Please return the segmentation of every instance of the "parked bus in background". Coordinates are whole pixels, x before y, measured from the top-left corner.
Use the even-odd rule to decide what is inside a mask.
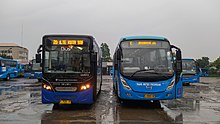
[[[35,59],[31,60],[31,61],[26,68],[27,69],[25,74],[25,78],[34,79],[38,79],[39,83],[41,81],[42,77],[42,66],[41,68],[40,63],[36,63],[36,60]]]
[[[23,65],[24,71],[24,78],[29,78],[31,74],[31,63],[27,64],[25,64]]]
[[[199,73],[199,69],[197,65],[195,60],[191,58],[186,58],[182,59],[182,70],[183,68],[182,76],[182,80],[183,84],[195,83],[200,82]]]
[[[209,69],[207,68],[200,68],[199,76],[204,77],[210,76],[209,75]]]
[[[95,40],[92,36],[84,35],[45,35],[43,39],[42,45],[38,48],[38,53],[36,56],[37,62],[41,62],[41,56],[40,52],[42,52],[42,71],[43,75],[42,80],[42,103],[54,103],[56,106],[60,104],[92,104],[96,100],[97,96],[101,90],[102,80],[102,74],[101,67],[102,63],[101,58],[101,51]]]
[[[18,76],[18,62],[15,60],[7,59],[0,57],[0,79],[9,80],[12,78],[14,78]]]
[[[178,47],[171,45],[169,41],[166,38],[153,36],[133,36],[129,37],[125,37],[121,39],[115,51],[113,61],[114,66],[113,79],[113,88],[119,99],[120,100],[149,100],[153,101],[157,103],[160,102],[157,100],[163,100],[181,98],[182,96],[182,83],[180,77],[182,71],[181,58],[181,51]],[[175,62],[173,57],[172,52],[176,52],[176,59]]]
[[[24,77],[24,64],[18,63],[18,77]]]

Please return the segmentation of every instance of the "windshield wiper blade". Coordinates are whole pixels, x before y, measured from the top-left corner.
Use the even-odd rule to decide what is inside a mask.
[[[141,69],[143,70],[138,70],[133,73],[130,77],[130,78],[134,76],[136,73],[140,72],[144,72],[152,70],[155,70],[153,69]]]
[[[167,76],[162,73],[157,72],[153,71],[155,72],[150,71],[155,69],[142,69],[144,70],[139,70],[133,73],[130,77],[130,78],[134,76],[136,73],[141,72],[145,72],[153,74],[158,74],[166,78],[170,76]]]

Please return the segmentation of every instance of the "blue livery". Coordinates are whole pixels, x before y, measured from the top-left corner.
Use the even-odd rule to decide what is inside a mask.
[[[169,41],[166,38],[153,36],[133,36],[129,37],[125,37],[121,39],[115,51],[113,61],[114,68],[113,69],[113,88],[115,92],[120,100],[156,100],[154,101],[162,100],[166,100],[180,98],[182,97],[182,84],[180,75],[181,75],[182,70],[181,50],[177,47],[170,45]],[[176,61],[173,56],[171,50],[175,50],[176,54]]]
[[[208,77],[209,76],[209,72],[208,74],[209,70],[208,68],[200,68],[199,76],[204,77]]]
[[[7,59],[0,57],[0,79],[9,80],[12,78],[14,78],[18,76],[18,69],[19,71],[18,66],[18,62],[15,60]]]
[[[185,58],[183,59],[182,60],[182,70],[183,68],[182,77],[182,82],[185,83],[196,83],[200,82],[200,76],[199,72],[200,73],[199,69],[195,60],[190,58]]]
[[[25,70],[24,77],[30,79],[38,79],[40,81],[42,78],[42,66],[41,68],[40,63],[36,63],[36,61],[34,58],[30,63],[26,65]]]

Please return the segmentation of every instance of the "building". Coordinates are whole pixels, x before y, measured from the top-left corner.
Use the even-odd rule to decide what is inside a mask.
[[[0,56],[4,57],[5,55],[8,58],[13,58],[11,59],[17,60],[22,63],[27,63],[28,61],[28,49],[24,47],[20,46],[15,43],[0,43]]]
[[[102,74],[105,75],[110,75],[113,64],[113,62],[102,62]]]

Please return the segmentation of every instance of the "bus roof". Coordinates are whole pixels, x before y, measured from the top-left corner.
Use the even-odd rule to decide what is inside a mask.
[[[93,36],[89,35],[81,35],[67,34],[46,34],[48,35],[44,35],[43,38],[48,37],[84,37],[95,38]]]
[[[9,58],[4,58],[0,57],[0,60],[5,60],[10,61],[14,61],[19,62],[17,60],[7,59]]]
[[[126,37],[121,38],[120,42],[121,41],[126,40],[130,40],[143,39],[148,39],[152,40],[150,39],[155,40],[166,40],[166,38],[157,36],[130,36]]]
[[[195,60],[192,58],[184,58],[181,60]]]

